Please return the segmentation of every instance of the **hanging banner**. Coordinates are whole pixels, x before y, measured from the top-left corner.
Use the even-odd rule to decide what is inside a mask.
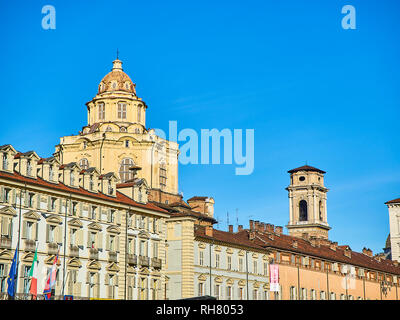
[[[279,292],[280,287],[279,282],[279,266],[276,264],[271,264],[270,267],[270,291],[277,292]]]

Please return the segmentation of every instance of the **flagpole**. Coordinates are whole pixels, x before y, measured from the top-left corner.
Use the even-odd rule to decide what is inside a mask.
[[[62,292],[62,296],[64,296],[65,284],[65,271],[66,249],[67,245],[66,245],[67,223],[67,206],[66,204],[65,212],[64,231],[64,249],[63,268],[63,281]],[[70,212],[72,215],[71,208],[72,210],[71,196],[71,192],[70,195]]]
[[[21,220],[22,202],[22,187],[20,190],[20,197],[19,211],[19,226],[18,233],[17,252],[16,277],[14,291],[14,299],[15,299],[18,289],[18,284],[19,266],[19,251],[20,245],[19,247],[20,242],[21,224]],[[25,197],[26,195],[26,181],[25,183]]]

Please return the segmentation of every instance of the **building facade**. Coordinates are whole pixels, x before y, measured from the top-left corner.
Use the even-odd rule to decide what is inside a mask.
[[[62,137],[52,157],[42,158],[33,151],[19,152],[10,145],[0,145],[0,298],[7,298],[7,279],[14,254],[18,246],[17,298],[29,298],[30,270],[36,249],[39,263],[38,293],[41,298],[46,278],[56,256],[58,256],[58,269],[54,297],[73,295],[75,299],[126,299],[130,300],[181,299],[207,295],[223,300],[337,300],[398,299],[400,240],[400,200],[394,200],[387,203],[390,213],[392,261],[365,248],[361,253],[352,251],[350,247],[330,240],[328,234],[327,189],[324,184],[324,171],[310,166],[303,166],[289,171],[290,183],[288,187],[289,207],[288,235],[284,234],[281,226],[250,220],[248,228],[229,226],[229,231],[215,230],[214,208],[215,202],[212,197],[196,196],[184,201],[178,190],[178,145],[155,135],[154,130],[146,128],[146,103],[136,95],[136,86],[122,69],[122,62],[118,59],[113,62],[113,68],[100,82],[96,96],[87,103],[88,124],[76,135]],[[270,272],[271,263],[279,268],[278,291],[271,291]]]

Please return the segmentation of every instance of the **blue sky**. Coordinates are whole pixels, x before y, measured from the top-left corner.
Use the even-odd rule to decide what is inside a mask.
[[[2,43],[0,52],[2,128],[0,132],[0,144],[10,143],[20,151],[35,150],[42,157],[50,156],[62,135],[76,134],[86,123],[86,104],[96,93],[98,83],[110,69],[118,47],[124,69],[137,85],[137,92],[148,104],[147,127],[167,129],[169,120],[178,120],[178,129],[255,129],[255,170],[251,176],[235,176],[235,165],[194,165],[180,166],[180,189],[186,199],[194,195],[213,196],[216,202],[215,209],[222,229],[226,229],[226,216],[229,211],[230,222],[236,224],[236,208],[239,224],[247,226],[250,219],[286,226],[289,213],[286,187],[289,182],[288,170],[307,163],[327,171],[325,182],[328,189],[328,221],[332,228],[330,238],[357,251],[366,246],[376,252],[381,250],[389,232],[388,213],[385,201],[400,197],[400,143],[398,137],[400,90],[400,47],[398,39],[400,28],[400,13],[398,1],[380,0],[321,1],[317,0],[245,1],[9,1],[0,0],[1,37]],[[341,29],[342,8],[346,3],[356,7],[357,30]],[[56,8],[56,30],[41,29],[42,7],[49,4]]]

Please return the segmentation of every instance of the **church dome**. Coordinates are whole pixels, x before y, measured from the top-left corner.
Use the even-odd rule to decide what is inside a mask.
[[[98,93],[110,92],[117,91],[123,91],[135,94],[136,96],[135,85],[127,74],[123,71],[122,66],[122,61],[118,59],[113,61],[113,67],[111,71],[102,79],[99,85]]]

